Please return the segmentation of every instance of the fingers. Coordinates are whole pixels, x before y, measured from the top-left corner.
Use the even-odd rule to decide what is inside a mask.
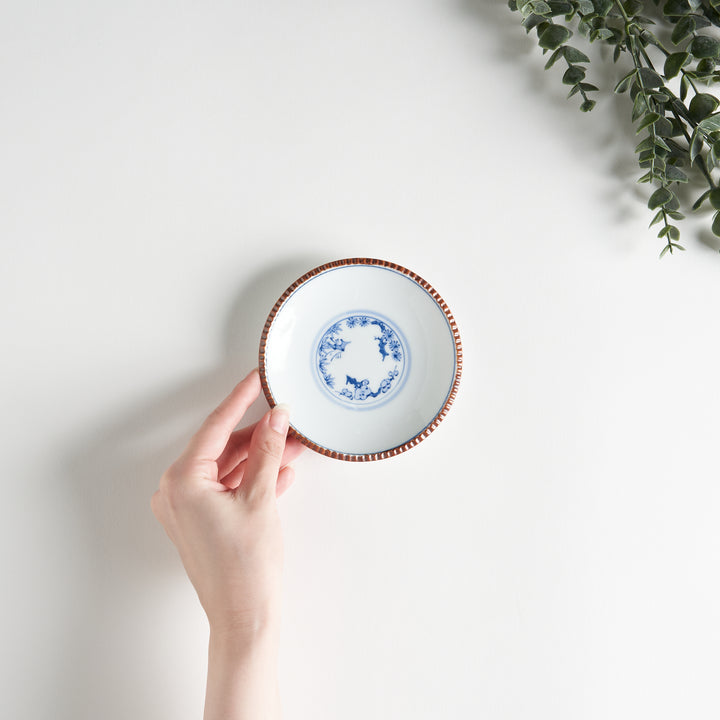
[[[218,476],[221,480],[236,469],[247,457],[251,438],[257,424],[255,423],[232,433],[223,452],[217,460]]]
[[[283,465],[279,471],[276,483],[276,496],[279,497],[293,484],[295,477],[295,473],[294,468],[290,465]],[[230,490],[235,490],[241,485],[246,466],[243,462],[240,466],[226,476],[221,482]]]
[[[275,496],[275,491],[284,451],[289,422],[289,412],[286,406],[278,405],[263,417],[258,423],[252,437],[242,483],[238,489],[248,500],[263,499]]]
[[[306,446],[293,436],[291,436],[286,438],[285,448],[282,459],[281,464],[283,467],[293,462],[305,451]]]
[[[249,375],[238,384],[228,396],[207,418],[195,435],[191,439],[185,452],[185,456],[197,460],[214,461],[220,457],[232,432],[244,415],[248,408],[259,395],[261,387],[258,370],[254,369]]]
[[[233,488],[239,485],[244,474],[252,435],[258,423],[252,425],[232,433],[225,449],[217,462],[219,480],[229,487]],[[304,451],[305,447],[296,437],[288,436],[286,441],[280,467],[290,464]]]
[[[276,497],[281,497],[293,483],[295,478],[295,473],[292,466],[286,466],[281,469],[277,479],[276,490]]]

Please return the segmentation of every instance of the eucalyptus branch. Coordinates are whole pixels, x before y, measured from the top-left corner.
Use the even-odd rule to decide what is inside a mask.
[[[720,166],[720,102],[714,93],[699,89],[703,85],[708,89],[720,81],[720,40],[707,30],[720,27],[720,0],[509,0],[510,9],[522,14],[522,24],[528,34],[534,30],[543,53],[552,52],[545,66],[549,70],[561,57],[568,65],[561,80],[570,87],[569,97],[578,93],[582,99],[580,110],[591,111],[597,102],[590,96],[600,90],[585,80],[590,60],[587,54],[568,42],[577,33],[591,43],[598,41],[613,46],[613,62],[628,56],[631,68],[615,86],[615,93],[629,92],[632,102],[631,119],[638,133],[645,132],[636,149],[639,166],[646,171],[637,181],[656,186],[647,203],[654,214],[651,224],[662,223],[657,236],[665,241],[661,254],[685,249],[679,244],[680,230],[672,221],[683,220],[677,188],[694,177],[708,186],[692,207],[696,211],[707,200],[715,211],[712,223],[712,231],[720,237],[720,190],[713,174]],[[655,19],[644,15],[646,6]],[[668,35],[672,48],[665,42]]]

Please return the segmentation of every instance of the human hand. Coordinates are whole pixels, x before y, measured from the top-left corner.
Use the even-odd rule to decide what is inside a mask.
[[[302,452],[303,445],[294,438],[287,438],[288,412],[281,406],[276,407],[254,425],[233,431],[260,392],[261,386],[258,371],[254,369],[208,417],[180,456],[163,475],[151,502],[152,510],[177,548],[185,568],[209,620],[212,635],[253,635],[273,624],[278,616],[282,562],[282,538],[276,500],[292,483],[295,473],[288,464]]]

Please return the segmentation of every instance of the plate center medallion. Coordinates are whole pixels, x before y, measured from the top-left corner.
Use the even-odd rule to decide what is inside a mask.
[[[398,331],[385,319],[366,313],[354,313],[334,322],[322,333],[315,355],[315,362],[322,387],[337,400],[356,407],[368,407],[385,401],[398,391],[404,378],[407,360],[406,351]]]

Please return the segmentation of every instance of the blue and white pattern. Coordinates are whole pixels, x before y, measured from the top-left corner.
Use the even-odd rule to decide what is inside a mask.
[[[315,359],[323,388],[340,401],[358,407],[366,407],[383,402],[398,390],[404,378],[407,360],[405,348],[398,332],[385,320],[369,314],[350,314],[335,322],[324,331],[318,344]]]

